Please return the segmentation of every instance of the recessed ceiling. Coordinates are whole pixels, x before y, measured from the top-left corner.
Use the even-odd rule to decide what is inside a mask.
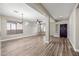
[[[59,20],[63,20],[68,19],[69,16],[71,12],[75,5],[75,3],[44,3],[41,5],[43,5],[54,18],[54,19]]]
[[[0,15],[3,16],[8,16],[15,17],[21,19],[22,19],[22,14],[23,12],[23,17],[25,20],[36,21],[38,19],[43,21],[45,18],[45,17],[38,12],[27,5],[28,4],[22,3],[0,3]]]

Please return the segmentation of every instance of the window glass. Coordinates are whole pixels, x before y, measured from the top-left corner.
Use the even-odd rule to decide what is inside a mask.
[[[10,30],[10,24],[12,23],[7,23],[7,30]]]
[[[16,30],[16,23],[11,23],[11,30]]]
[[[14,22],[10,21],[7,21],[7,34],[18,34],[23,33],[23,30],[22,23],[18,22],[17,23],[13,21]]]

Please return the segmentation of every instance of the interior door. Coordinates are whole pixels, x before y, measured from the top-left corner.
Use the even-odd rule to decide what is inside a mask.
[[[60,37],[66,37],[67,39],[67,24],[60,24]]]

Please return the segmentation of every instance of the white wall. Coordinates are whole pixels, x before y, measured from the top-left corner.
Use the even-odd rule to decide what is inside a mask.
[[[1,35],[1,16],[0,18],[0,37]]]
[[[37,28],[36,23],[31,22],[30,21],[28,25],[25,25],[25,23],[23,23],[23,34],[19,34],[11,35],[7,35],[6,28],[7,28],[6,24],[7,26],[7,22],[5,21],[10,20],[12,20],[17,21],[15,20],[19,21],[21,20],[11,17],[0,16],[2,17],[1,22],[1,26],[2,32],[1,30],[2,40],[9,39],[14,39],[22,37],[26,37],[34,35],[38,34],[37,33]],[[24,20],[24,22],[25,22],[25,21]]]
[[[1,38],[1,16],[0,18],[0,40]]]
[[[76,27],[76,9],[74,9],[69,19],[69,39],[74,49],[75,49],[75,44],[76,42],[75,43],[76,37],[75,38],[76,35],[76,29],[75,31]]]
[[[56,37],[60,37],[60,24],[68,24],[68,20],[63,20],[61,21],[55,22],[55,32],[54,36]],[[56,30],[56,23],[58,25],[57,29],[57,33]],[[67,25],[67,29],[68,31],[68,27]]]
[[[75,43],[76,47],[76,51],[77,49],[79,52],[79,8],[77,8],[76,11],[76,43],[75,41],[76,45]]]
[[[45,30],[46,28],[45,36],[44,37],[44,41],[45,43],[49,43],[49,41],[50,37],[49,39],[50,33],[49,25],[50,23],[50,18],[47,14],[47,18],[45,24],[46,22]]]
[[[34,22],[28,22],[28,25],[25,25],[24,23],[23,31],[24,29],[24,33],[22,33],[26,36],[30,36],[38,34],[38,27],[36,23]]]
[[[69,39],[75,51],[79,52],[79,8],[77,8],[75,7],[71,15],[70,14],[69,23]]]
[[[54,19],[51,19],[50,24],[50,36],[54,36],[55,32],[55,23]]]
[[[1,39],[1,16],[0,18],[0,41]],[[0,56],[1,54],[1,40],[0,42]]]

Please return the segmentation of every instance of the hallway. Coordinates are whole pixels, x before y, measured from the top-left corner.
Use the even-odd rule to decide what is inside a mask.
[[[79,55],[75,52],[74,51],[68,39],[64,38],[60,38],[50,37],[51,39],[49,44],[44,43],[43,40],[43,36],[35,36],[31,37],[23,38],[15,40],[7,41],[2,42],[2,56],[75,56]]]
[[[1,44],[0,42],[1,47],[0,47],[2,57],[3,56],[78,56],[79,54],[79,19],[78,21],[79,17],[79,4],[73,3],[54,3],[56,4],[52,3],[51,4],[49,3],[10,3],[12,4],[7,3],[3,3],[1,4],[0,5],[0,10],[1,8],[0,15],[0,40]],[[61,37],[67,37],[65,38],[59,38]]]

